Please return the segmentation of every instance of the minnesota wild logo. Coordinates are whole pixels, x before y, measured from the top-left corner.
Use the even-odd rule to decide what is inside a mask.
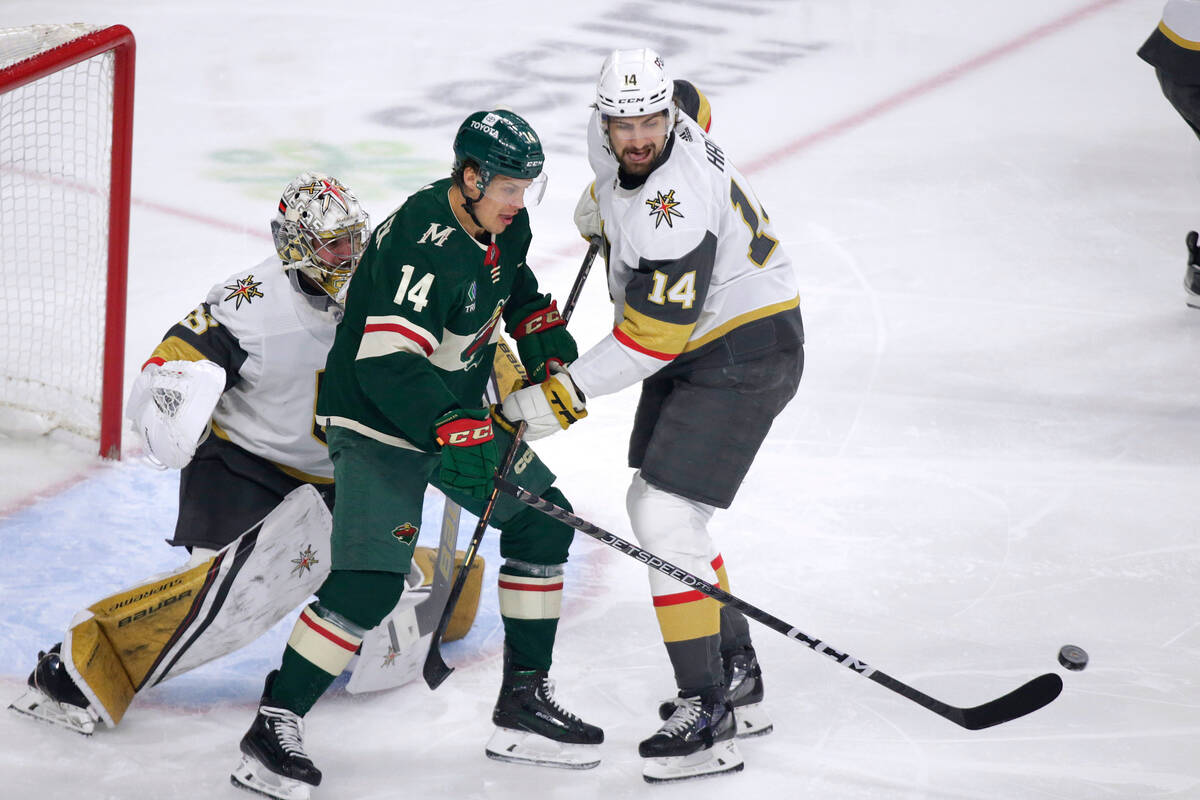
[[[402,544],[408,546],[414,543],[418,535],[419,530],[418,527],[408,522],[396,527],[391,533]]]
[[[307,544],[305,549],[299,553],[297,558],[291,560],[294,566],[291,572],[293,576],[300,577],[306,572],[311,571],[313,566],[318,563],[315,551]]]
[[[669,227],[673,227],[673,218],[683,218],[683,214],[677,210],[680,202],[675,200],[674,195],[675,190],[671,189],[665,194],[659,190],[656,197],[645,201],[650,208],[650,216],[657,216],[655,222],[656,229],[665,221]]]
[[[263,293],[258,288],[262,283],[254,281],[254,276],[250,274],[244,279],[236,279],[235,285],[227,285],[223,288],[230,290],[230,294],[225,298],[225,301],[235,300],[235,310],[239,308],[244,300],[249,305],[254,297],[264,297]]]

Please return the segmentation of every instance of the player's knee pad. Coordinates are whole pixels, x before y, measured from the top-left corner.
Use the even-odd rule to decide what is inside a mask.
[[[500,552],[503,557],[533,564],[560,564],[566,561],[574,530],[567,525],[527,506],[501,525]],[[544,499],[567,510],[573,509],[564,495],[554,486],[542,493]]]
[[[644,480],[639,472],[635,475],[628,491],[626,501],[633,531],[640,545],[652,553],[710,582],[717,582],[716,569],[719,565],[714,545],[706,526],[714,511],[714,507],[676,495],[658,488]],[[679,591],[680,584],[657,572],[651,572],[651,588],[655,596]]]
[[[334,615],[364,632],[377,626],[391,611],[399,600],[405,586],[405,575],[401,573],[375,571],[333,570],[317,593],[320,614],[329,619]]]

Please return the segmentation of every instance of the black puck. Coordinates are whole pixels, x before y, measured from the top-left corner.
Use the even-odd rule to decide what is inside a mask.
[[[1060,650],[1058,654],[1058,660],[1061,665],[1069,670],[1076,671],[1080,671],[1085,669],[1088,663],[1089,658],[1087,653],[1080,647],[1073,645],[1064,645]]]

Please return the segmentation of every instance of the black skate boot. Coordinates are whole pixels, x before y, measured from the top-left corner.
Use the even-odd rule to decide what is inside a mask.
[[[270,690],[277,672],[273,671],[268,675],[263,696],[254,721],[240,743],[243,759],[230,777],[233,785],[281,800],[308,800],[311,788],[320,785],[322,776],[305,751],[303,743],[304,719],[290,710],[271,705]]]
[[[61,643],[55,643],[48,652],[39,652],[37,664],[27,679],[27,691],[11,704],[10,708],[20,713],[88,735],[93,734],[98,716],[67,671],[61,659]]]
[[[605,739],[602,729],[583,721],[560,706],[554,697],[554,685],[545,670],[517,670],[512,667],[510,656],[506,650],[503,682],[492,717],[497,729],[484,749],[488,757],[503,761],[576,769],[588,769],[599,765],[598,746]]]
[[[721,686],[698,693],[683,693],[674,701],[672,713],[657,733],[639,744],[639,754],[646,759],[643,774],[646,782],[659,783],[740,771],[745,766],[735,743],[736,730],[735,713]]]
[[[773,723],[761,705],[764,695],[762,675],[753,646],[722,652],[726,694],[735,711],[738,738],[746,738],[765,735],[773,731]],[[667,720],[675,710],[678,697],[660,703],[659,712],[660,719]]]

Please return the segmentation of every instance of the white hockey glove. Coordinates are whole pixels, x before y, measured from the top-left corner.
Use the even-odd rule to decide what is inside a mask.
[[[594,192],[594,183],[586,186],[578,201],[574,214],[574,218],[577,228],[584,239],[589,241],[600,240],[602,236],[602,220],[599,207]]]
[[[501,405],[501,414],[515,424],[523,419],[527,424],[525,440],[533,441],[565,429],[570,425],[586,416],[585,399],[575,386],[566,370],[553,363],[551,369],[552,374],[543,382],[514,391],[507,396]]]
[[[143,440],[148,454],[167,467],[180,469],[190,461],[198,444],[206,433],[212,413],[225,387],[226,373],[221,367],[210,361],[169,361],[160,366],[152,364],[147,366],[134,382],[126,407],[126,414]]]

